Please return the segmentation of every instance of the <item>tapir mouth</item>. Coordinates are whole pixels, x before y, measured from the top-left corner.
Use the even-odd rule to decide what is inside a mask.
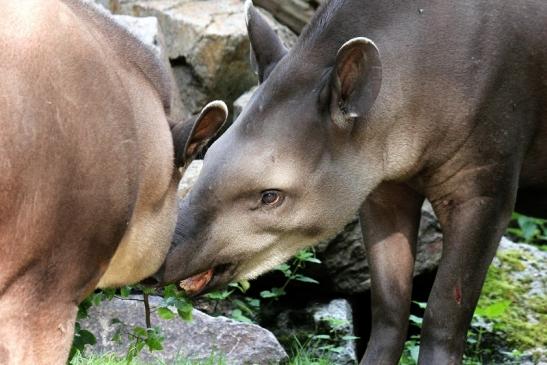
[[[188,296],[196,296],[218,288],[226,283],[231,279],[235,266],[231,264],[221,264],[179,282],[179,287],[185,291]]]

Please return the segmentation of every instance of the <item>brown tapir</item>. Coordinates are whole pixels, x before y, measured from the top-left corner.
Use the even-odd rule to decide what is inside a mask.
[[[213,277],[204,290],[235,280],[252,278],[286,260],[298,250],[340,230],[360,210],[372,278],[373,321],[371,338],[362,364],[397,364],[402,350],[408,322],[416,239],[422,202],[429,198],[441,223],[444,235],[443,255],[424,318],[419,363],[424,364],[456,364],[461,362],[466,333],[488,267],[514,207],[524,213],[547,217],[547,0],[414,0],[331,0],[321,8],[289,53],[249,1],[246,12],[253,59],[261,85],[234,125],[212,145],[206,156],[202,173],[190,194],[183,202],[172,246],[164,265],[154,277],[163,282],[174,282],[213,268]]]
[[[210,103],[193,123],[168,123],[172,84],[169,71],[157,60],[153,52],[94,7],[75,0],[20,0],[16,1],[0,1],[0,199],[0,364],[64,364],[72,341],[77,305],[95,288],[136,282],[155,272],[162,263],[169,248],[177,216],[176,192],[180,174],[178,167],[185,167],[225,120],[227,111],[223,102]]]

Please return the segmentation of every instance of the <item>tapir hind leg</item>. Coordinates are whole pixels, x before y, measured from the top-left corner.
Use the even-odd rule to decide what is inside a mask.
[[[369,365],[397,364],[401,355],[407,331],[412,289],[413,270],[415,259],[415,249],[420,219],[421,206],[424,198],[405,186],[392,183],[383,183],[369,196],[363,205],[360,214],[364,240],[366,248],[371,278],[372,312],[372,328],[370,340],[361,363]]]
[[[501,237],[508,224],[515,203],[517,174],[485,168],[477,170],[481,175],[462,174],[461,178],[456,177],[439,190],[439,199],[430,199],[441,224],[444,236],[442,256],[424,316],[419,357],[419,365],[452,365],[461,363],[464,350],[467,331],[489,266],[494,256]]]

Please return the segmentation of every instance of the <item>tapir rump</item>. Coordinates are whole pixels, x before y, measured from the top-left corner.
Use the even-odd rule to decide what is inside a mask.
[[[201,176],[182,206],[170,252],[156,279],[170,283],[212,269],[214,274],[204,290],[235,280],[256,277],[301,249],[335,233],[359,211],[372,277],[373,331],[362,364],[397,364],[402,350],[408,322],[417,231],[422,203],[426,197],[432,204],[443,228],[445,247],[424,318],[419,364],[457,364],[461,362],[466,333],[488,268],[513,210],[547,218],[547,1],[475,0],[448,1],[332,0],[321,8],[290,51],[286,49],[258,12],[247,2],[246,13],[252,60],[261,85],[233,126],[213,144],[206,156]]]

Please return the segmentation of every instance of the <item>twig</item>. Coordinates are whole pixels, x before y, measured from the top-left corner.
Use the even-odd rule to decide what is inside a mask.
[[[145,318],[146,326],[147,328],[151,328],[151,325],[150,312],[151,314],[149,300],[149,295],[145,293],[143,293],[143,299],[145,310]]]

